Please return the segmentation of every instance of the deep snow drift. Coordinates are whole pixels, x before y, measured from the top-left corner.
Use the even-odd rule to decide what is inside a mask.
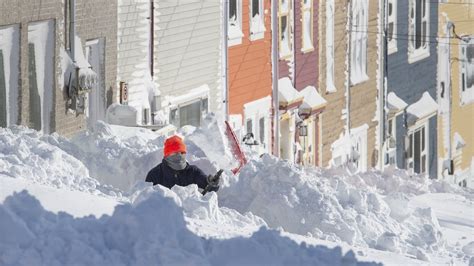
[[[16,178],[70,190],[78,190],[109,199],[116,199],[119,205],[112,216],[75,218],[65,213],[56,214],[45,211],[36,200],[24,192],[8,198],[0,208],[1,234],[10,236],[0,239],[0,250],[7,250],[0,258],[0,262],[21,262],[25,264],[36,260],[44,264],[58,262],[62,264],[78,260],[82,263],[145,264],[174,262],[188,264],[240,264],[252,262],[259,264],[313,264],[317,262],[328,265],[350,264],[356,261],[353,253],[343,254],[340,248],[334,249],[297,244],[277,231],[259,228],[272,228],[311,239],[320,239],[364,249],[375,249],[393,252],[426,261],[436,262],[440,258],[454,258],[459,262],[469,263],[473,242],[454,247],[447,243],[434,210],[426,206],[408,204],[412,198],[432,192],[456,193],[466,201],[473,202],[473,191],[466,191],[435,181],[416,176],[410,177],[404,171],[392,170],[383,174],[372,171],[361,174],[352,174],[349,168],[330,169],[304,168],[270,156],[251,156],[250,161],[236,177],[229,172],[233,163],[218,119],[209,115],[201,129],[187,127],[180,130],[188,146],[188,160],[210,174],[221,168],[226,169],[220,191],[202,197],[195,186],[172,188],[152,187],[143,181],[148,170],[161,161],[164,138],[148,130],[108,125],[99,121],[94,132],[85,132],[70,140],[54,135],[42,135],[32,130],[19,127],[0,129],[0,182],[5,178]],[[45,251],[45,243],[52,246]]]

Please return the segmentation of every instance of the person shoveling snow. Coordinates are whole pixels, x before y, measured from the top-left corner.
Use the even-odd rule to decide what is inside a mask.
[[[210,175],[206,176],[203,171],[194,165],[190,165],[186,160],[186,146],[183,141],[179,136],[175,135],[165,140],[164,151],[164,157],[161,163],[149,171],[146,177],[146,182],[151,182],[155,185],[159,184],[170,189],[175,185],[182,186],[187,186],[191,184],[196,184],[199,188],[203,189],[203,194],[209,191],[217,191],[219,188],[220,175],[224,172],[220,169],[214,176]]]

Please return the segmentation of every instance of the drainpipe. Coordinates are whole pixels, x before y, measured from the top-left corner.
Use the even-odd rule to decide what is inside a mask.
[[[450,84],[447,84],[448,93],[447,97],[449,102],[448,107],[448,119],[447,123],[448,131],[448,149],[447,154],[448,152],[449,168],[448,173],[450,174],[454,174],[453,168],[452,153],[452,146],[451,129],[452,101],[452,97],[451,76],[451,48],[449,43],[449,41],[447,45],[448,47],[448,57],[447,72],[449,75],[449,79],[447,80]],[[453,23],[449,21],[447,24],[447,37],[451,39],[451,31],[454,27]]]
[[[149,54],[150,74],[153,81],[154,71],[154,0],[150,0],[150,37],[149,50],[150,56]]]
[[[350,97],[351,77],[351,52],[352,44],[351,46],[352,36],[352,0],[349,0],[348,9],[349,16],[348,21],[348,38],[347,65],[347,74],[346,89],[345,87],[346,93],[346,134],[349,135],[350,133],[351,124],[350,119],[350,103],[351,99]]]
[[[71,58],[74,63],[76,63],[75,52],[75,37],[76,33],[75,22],[75,0],[69,0],[70,20],[70,27],[69,34],[70,48]]]
[[[228,28],[229,0],[225,0],[223,3],[223,16],[224,20],[223,27],[223,37],[222,35],[223,40],[222,69],[222,74],[223,94],[224,112],[226,120],[229,121],[229,98],[228,75]]]
[[[273,111],[273,136],[274,140],[273,147],[273,155],[279,157],[280,153],[279,131],[280,127],[279,108],[278,85],[278,61],[279,57],[278,50],[278,42],[279,38],[278,33],[278,0],[272,0],[271,12],[271,16],[272,46],[272,55],[271,59],[272,63],[272,89]]]
[[[382,172],[384,163],[383,161],[385,152],[384,147],[386,132],[385,120],[386,120],[385,114],[386,94],[388,84],[387,83],[387,56],[388,56],[387,51],[387,19],[388,9],[387,0],[382,0],[382,3],[380,7],[381,20],[383,32],[379,45],[381,47],[381,51],[379,51],[379,72],[380,77],[379,82],[380,86],[378,96],[379,118],[378,116],[379,124],[378,132],[379,140],[378,147],[379,151],[378,156],[378,167]]]

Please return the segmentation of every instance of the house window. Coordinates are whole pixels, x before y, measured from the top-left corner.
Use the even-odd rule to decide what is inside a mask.
[[[471,36],[470,41],[461,41],[460,52],[460,64],[461,72],[460,70],[461,80],[461,92],[460,94],[461,98],[460,100],[462,105],[468,104],[474,102],[474,36]]]
[[[429,47],[428,43],[429,27],[429,5],[430,1],[426,0],[410,0],[409,5],[409,44],[408,51],[409,57],[408,59],[410,63],[420,60],[429,56]]]
[[[265,140],[265,118],[263,117],[259,119],[259,136],[260,144],[264,146],[265,146],[266,141]]]
[[[327,92],[332,92],[336,91],[334,83],[334,13],[335,15],[334,8],[334,0],[328,0],[326,3],[326,88]]]
[[[428,152],[428,138],[426,129],[428,124],[426,124],[410,132],[408,136],[407,155],[407,163],[408,169],[415,173],[420,174],[426,173],[428,168],[428,162],[427,158]]]
[[[264,37],[265,27],[264,23],[263,0],[251,0],[251,14],[250,33],[250,37],[251,41],[261,39]]]
[[[388,127],[387,134],[388,134],[385,145],[385,152],[386,150],[385,156],[385,160],[384,162],[385,166],[391,165],[395,165],[396,163],[396,117],[394,117],[388,120]]]
[[[280,35],[279,42],[279,49],[280,57],[286,59],[291,57],[292,50],[291,35],[290,16],[291,4],[290,0],[280,0],[279,5],[279,37]]]
[[[367,73],[367,41],[368,19],[368,1],[362,0],[357,0],[359,1],[354,1],[352,9],[353,9],[352,20],[353,27],[351,40],[351,80],[352,84],[356,84],[368,79]]]
[[[241,22],[242,24],[241,13],[241,0],[230,0],[229,2],[229,6],[228,29],[228,45],[230,46],[240,44],[242,43],[242,39],[243,35],[242,31],[242,27]]]
[[[302,38],[302,44],[303,42],[302,52],[307,52],[312,51],[314,50],[313,43],[313,0],[302,0],[302,33],[303,31]]]
[[[389,0],[388,3],[388,25],[387,34],[388,48],[388,52],[389,54],[397,51],[397,0]]]
[[[177,127],[182,127],[186,125],[191,125],[196,127],[200,127],[202,118],[208,112],[207,107],[208,99],[206,98],[204,99],[200,99],[196,101],[184,105],[180,105],[170,110],[170,115],[169,119],[171,124],[175,125]]]

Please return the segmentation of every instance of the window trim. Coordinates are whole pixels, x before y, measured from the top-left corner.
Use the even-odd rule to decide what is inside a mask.
[[[421,18],[419,22],[423,24],[424,19],[427,25],[426,30],[423,36],[425,36],[426,40],[424,45],[417,49],[415,47],[416,37],[415,39],[416,31],[415,33],[416,27],[416,0],[409,0],[408,21],[408,63],[411,64],[429,57],[430,55],[429,35],[430,29],[430,4],[429,0],[421,0],[425,2],[426,18]],[[413,9],[414,18],[412,20],[410,17],[411,9]]]
[[[242,39],[244,36],[242,29],[242,0],[235,0],[236,2],[236,24],[235,26],[231,26],[231,21],[229,17],[227,18],[228,22],[228,30],[227,34],[228,42],[228,46],[232,46],[242,44]],[[230,28],[235,28],[235,31],[231,31]],[[230,0],[229,3],[229,13],[230,11],[230,1],[234,0]]]
[[[467,54],[462,53],[464,49],[471,45],[474,47],[474,35],[470,35],[467,42],[464,40],[460,41],[459,52],[459,58],[461,59],[459,63],[459,98],[460,106],[470,105],[468,104],[474,103],[474,85],[463,90],[463,85],[466,79],[467,84],[467,76],[468,72],[467,65],[469,64],[467,61]],[[463,77],[464,74],[464,79]]]
[[[366,59],[362,59],[359,65],[356,60],[351,61],[351,81],[350,79],[351,85],[359,84],[369,80],[367,72],[368,60],[368,35],[367,33],[368,29],[369,5],[368,1],[363,0],[359,1],[355,1],[352,6],[352,10],[353,14],[357,14],[360,10],[364,10],[364,30],[358,30],[357,27],[352,31],[351,46],[351,56],[350,61],[355,56],[356,52],[360,50],[365,52],[363,56]],[[352,27],[354,27],[357,17],[356,15],[352,15]],[[362,42],[359,48],[358,46],[358,42]]]
[[[282,1],[284,0],[279,0],[278,16],[279,30],[279,47],[279,58],[284,60],[292,58],[293,52],[291,30],[292,23],[291,22],[291,17],[290,15],[292,11],[291,0],[286,0],[288,4],[287,12],[282,12]],[[287,24],[288,40],[288,44],[289,50],[287,54],[283,54],[281,49],[282,45],[281,37],[282,35],[282,30],[281,26],[282,24],[281,22],[282,16],[287,16],[287,20],[288,20]]]
[[[252,18],[253,10],[253,1],[255,0],[250,0],[249,3],[249,18],[250,36],[249,36],[251,41],[259,40],[264,38],[265,30],[266,32],[265,21],[265,12],[263,0],[256,0],[260,3],[258,3],[260,11],[261,19],[260,23],[262,28],[259,31],[258,29],[254,32],[252,28],[253,22],[252,24],[253,16]]]
[[[181,125],[180,114],[180,109],[196,103],[200,101],[200,122],[199,122],[201,125],[203,118],[203,113],[207,114],[209,111],[209,104],[207,104],[207,110],[203,110],[203,103],[206,99],[209,103],[209,99],[206,95],[206,97],[201,97],[179,103],[180,104],[174,104],[170,107],[168,117],[169,123],[179,128],[183,127],[185,125]],[[171,117],[171,113],[176,110],[176,115],[175,119],[178,123],[178,125],[177,125],[173,123]]]
[[[309,7],[305,6],[304,0],[301,0],[301,12],[302,30],[301,39],[302,43],[301,52],[306,53],[307,53],[311,52],[315,50],[314,45],[314,0],[306,0],[306,1],[310,1]],[[309,45],[305,45],[305,24],[306,26],[305,19],[305,12],[306,12],[309,11],[310,13],[310,26],[311,24],[310,36],[311,44]]]
[[[397,37],[396,39],[397,33],[397,7],[398,1],[396,0],[388,0],[388,4],[392,3],[392,15],[387,14],[388,25],[392,22],[394,24],[392,34],[392,40],[388,41],[388,54],[392,54],[397,52],[398,51],[397,42]],[[388,14],[388,9],[387,12]]]

